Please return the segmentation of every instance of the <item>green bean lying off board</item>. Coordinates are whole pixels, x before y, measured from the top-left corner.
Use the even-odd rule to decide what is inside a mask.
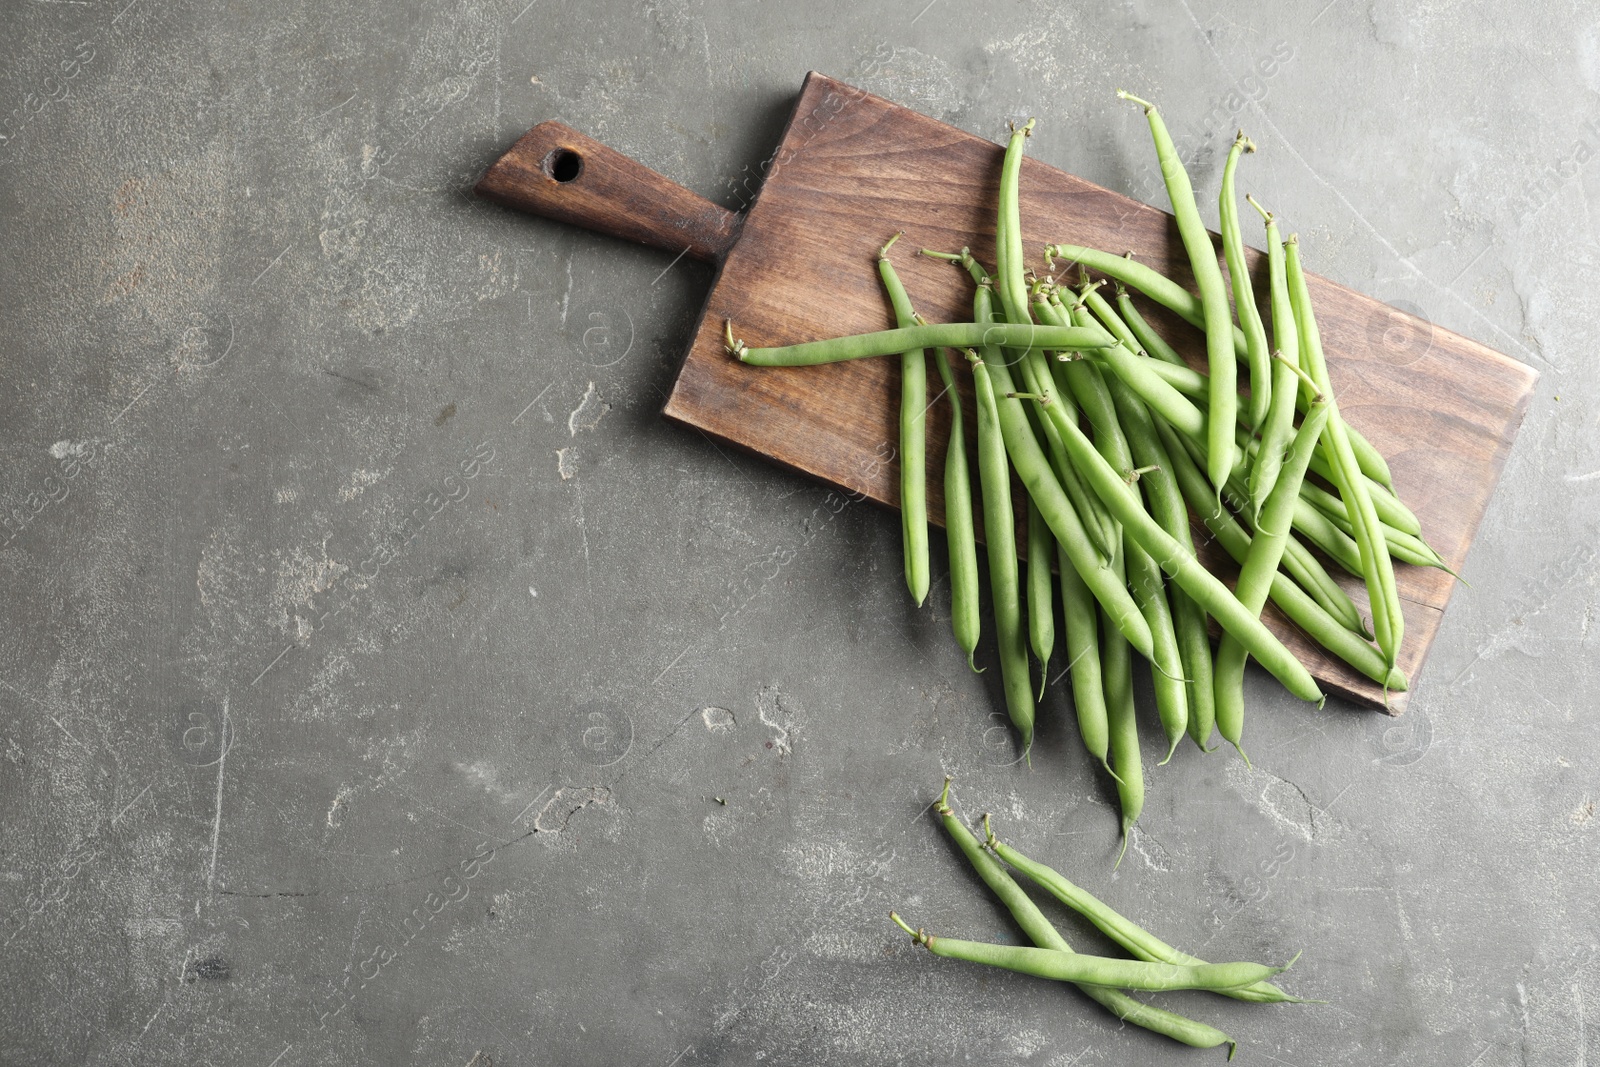
[[[1034,948],[939,937],[908,925],[895,911],[889,916],[896,925],[936,956],[986,965],[1071,984],[1122,1021],[1198,1049],[1227,1046],[1231,1061],[1238,1043],[1216,1027],[1135,999],[1127,990],[1153,992],[1184,989],[1203,990],[1251,1003],[1305,1003],[1267,980],[1288,969],[1249,962],[1213,964],[1181,951],[1119,914],[1051,868],[1027,858],[997,839],[985,814],[983,841],[956,814],[950,803],[950,781],[947,777],[935,810],[946,833],[984,884],[995,894]],[[1089,920],[1133,957],[1132,959],[1077,954],[1031,896],[1019,886],[1008,866]]]
[[[1156,715],[1172,759],[1185,736],[1208,752],[1215,732],[1242,754],[1244,663],[1252,658],[1304,701],[1324,699],[1316,680],[1260,618],[1268,599],[1308,638],[1390,692],[1408,684],[1397,666],[1403,630],[1394,564],[1445,566],[1397,495],[1387,462],[1341,416],[1323,354],[1296,236],[1283,241],[1273,216],[1249,198],[1264,222],[1271,344],[1249,273],[1235,181],[1240,158],[1255,147],[1241,132],[1226,156],[1219,199],[1225,277],[1176,147],[1154,104],[1122,93],[1143,108],[1196,292],[1129,256],[1069,243],[1047,244],[1036,264],[1077,269],[1076,291],[1030,270],[1021,204],[1022,155],[1035,123],[1014,126],[1000,161],[992,274],[966,250],[922,250],[961,267],[973,284],[971,322],[932,324],[918,318],[888,256],[900,233],[883,243],[877,263],[897,328],[773,347],[749,347],[725,324],[728,352],[752,366],[799,367],[890,355],[901,359],[900,467],[905,575],[919,606],[931,585],[926,504],[926,352],[932,349],[952,419],[943,475],[953,633],[971,663],[982,629],[975,529],[981,506],[994,637],[1006,705],[1027,757],[1057,638],[1055,601],[1059,592],[1066,669],[1084,747],[1115,782],[1124,850],[1145,800],[1133,653],[1149,662]],[[1060,963],[1055,943],[998,955],[940,937],[918,937],[930,948],[1093,984],[1096,963]],[[1198,329],[1204,340],[1206,371],[1190,368],[1139,306],[1164,308]],[[1199,563],[1190,530],[1190,508],[1242,570],[1231,589]],[[1124,987],[1156,988],[1140,982],[1221,982],[1220,971],[1151,977],[1116,969],[1097,972]],[[1339,567],[1367,585],[1370,625],[1329,571]],[[958,388],[967,373],[977,400],[975,423],[963,419]],[[975,427],[978,486],[968,472],[968,426]],[[1222,633],[1215,654],[1206,631],[1213,621]],[[1019,531],[1028,560],[1026,575],[1019,566]],[[1174,958],[1152,961],[1175,967],[1201,967]]]

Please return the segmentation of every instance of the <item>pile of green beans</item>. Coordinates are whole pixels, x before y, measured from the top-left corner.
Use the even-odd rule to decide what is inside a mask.
[[[947,777],[935,810],[946,833],[976,873],[1008,910],[1034,948],[940,937],[911,926],[892,910],[889,918],[933,955],[1001,968],[1038,977],[1071,983],[1122,1021],[1199,1049],[1226,1045],[1231,1061],[1238,1043],[1216,1027],[1137,1000],[1128,991],[1203,990],[1251,1003],[1307,1003],[1267,981],[1294,963],[1279,967],[1247,962],[1215,964],[1182,952],[1129,920],[1051,868],[1026,857],[996,838],[988,815],[983,815],[984,841],[979,839],[950,806],[950,781]],[[1077,954],[1035,902],[1013,879],[1008,866],[1084,917],[1131,955],[1131,959]]]
[[[975,284],[970,323],[928,324],[917,315],[889,257],[899,233],[880,248],[877,264],[897,328],[776,348],[752,348],[725,332],[729,352],[751,365],[792,367],[887,355],[901,359],[901,499],[906,581],[919,606],[930,586],[926,486],[927,357],[934,358],[953,423],[944,472],[953,631],[973,666],[983,620],[974,515],[984,516],[990,608],[1006,705],[1027,756],[1057,639],[1057,580],[1062,640],[1084,748],[1113,778],[1121,806],[1123,847],[1142,810],[1145,790],[1134,694],[1134,651],[1150,663],[1155,709],[1171,759],[1185,735],[1209,752],[1214,731],[1244,755],[1244,665],[1252,658],[1299,698],[1320,703],[1324,696],[1309,672],[1260,620],[1267,599],[1315,642],[1391,692],[1408,685],[1397,665],[1404,628],[1394,563],[1446,567],[1398,496],[1384,458],[1343,419],[1328,373],[1295,234],[1283,239],[1273,215],[1247,196],[1265,224],[1269,317],[1264,320],[1248,270],[1236,193],[1237,166],[1256,146],[1240,132],[1226,158],[1219,201],[1223,268],[1174,144],[1155,105],[1120,92],[1143,108],[1197,293],[1127,256],[1066,243],[1044,246],[1044,268],[1078,267],[1076,281],[1027,270],[1019,196],[1022,155],[1035,123],[1014,127],[1000,165],[993,273],[967,251],[922,253],[959,264]],[[1165,307],[1204,332],[1206,371],[1190,368],[1138,309],[1141,299]],[[1241,567],[1231,589],[1199,563],[1190,530],[1190,509]],[[965,423],[953,364],[971,367],[977,484],[970,477]],[[1366,586],[1371,624],[1331,572],[1341,568]],[[1214,621],[1222,634],[1215,654],[1207,632]]]

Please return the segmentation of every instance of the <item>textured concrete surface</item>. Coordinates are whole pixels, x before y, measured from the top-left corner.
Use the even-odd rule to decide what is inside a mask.
[[[1498,1065],[1600,1063],[1600,833],[1594,711],[1599,382],[1590,334],[1600,310],[1600,246],[1589,200],[1600,188],[1600,22],[1585,4],[1322,0],[1297,8],[1209,2],[799,5],[660,0],[231,4],[151,0],[7,0],[0,8],[0,542],[0,1061],[9,1064],[736,1064],[1221,1062],[1118,1025],[1074,991],[931,958],[886,923],[891,904],[938,932],[1002,940],[1018,936],[925,813],[947,772],[967,816],[993,810],[1014,840],[1191,951],[1218,958],[1302,959],[1284,984],[1326,1004],[1265,1008],[1185,994],[1161,1001],[1231,1030],[1254,1063]],[[1031,771],[1014,764],[991,679],[970,674],[948,636],[940,573],[931,610],[913,611],[900,586],[896,520],[660,421],[657,411],[710,278],[707,268],[475,202],[468,189],[486,163],[533,123],[557,116],[729,207],[758,172],[810,67],[991,137],[1013,116],[1041,117],[1032,152],[1096,182],[1160,202],[1145,129],[1115,86],[1159,96],[1207,194],[1235,124],[1262,145],[1242,178],[1315,242],[1314,268],[1539,367],[1543,382],[1408,716],[1300,706],[1258,672],[1249,679],[1254,763],[1187,750],[1153,775],[1145,819],[1116,873],[1114,802],[1072,736],[1063,694],[1049,696]],[[1425,359],[1427,337],[1398,337],[1400,349]]]

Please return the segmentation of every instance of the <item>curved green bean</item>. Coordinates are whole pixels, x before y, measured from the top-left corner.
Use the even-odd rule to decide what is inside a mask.
[[[904,572],[907,586],[919,608],[925,601],[930,583],[930,564],[926,488],[926,413],[928,408],[926,378],[926,350],[912,347],[901,354],[901,397],[899,419],[900,502]],[[899,328],[911,328],[920,322],[887,255],[904,231],[889,239],[879,250],[878,268]]]
[[[1273,369],[1266,337],[1245,259],[1235,188],[1235,172],[1242,153],[1255,151],[1255,144],[1240,130],[1225,162],[1219,200],[1219,217],[1225,257],[1233,293],[1235,310],[1246,342],[1250,387],[1248,425],[1253,429],[1259,428],[1265,421],[1273,388]]]
[[[1040,666],[1039,699],[1043,699],[1048,673],[1048,663],[1055,644],[1055,622],[1053,590],[1055,579],[1051,569],[1055,548],[1053,536],[1037,505],[1030,499],[1028,505],[1028,551],[1027,595],[1028,629],[1031,646]]]
[[[774,348],[752,348],[733,338],[731,319],[725,326],[725,348],[744,363],[756,366],[806,366],[898,354],[913,348],[951,347],[960,349],[990,345],[1027,350],[1079,351],[1103,343],[1104,331],[1085,332],[1070,328],[1059,329],[1035,325],[993,322],[936,324],[865,333]]]
[[[935,936],[910,927],[893,911],[890,917],[919,944],[924,945],[934,955],[992,966],[1047,979],[1117,988],[1162,991],[1195,989],[1219,991],[1254,984],[1281,972],[1285,969],[1245,962],[1187,966],[1096,956],[1033,947],[1001,945]]]
[[[1199,213],[1191,184],[1177,150],[1155,105],[1118,89],[1118,96],[1143,106],[1178,229],[1194,275],[1202,307],[1210,385],[1208,401],[1209,423],[1207,473],[1219,496],[1233,465],[1235,447],[1233,431],[1238,409],[1237,366],[1232,340],[1232,316],[1214,245]]]
[[[1287,275],[1301,342],[1301,355],[1304,368],[1331,409],[1323,448],[1332,467],[1335,483],[1348,507],[1368,589],[1377,644],[1391,667],[1395,665],[1403,635],[1404,624],[1387,546],[1379,530],[1379,522],[1331,389],[1308,289],[1300,261],[1297,235],[1290,235],[1287,244]]]
[[[1021,619],[1014,520],[1010,490],[1010,469],[993,386],[983,361],[972,362],[976,402],[980,484],[985,526],[985,536],[1002,684],[1011,721],[1020,733],[1024,754],[1031,749],[1035,711],[1035,703],[1028,673],[1027,645]]]
[[[1278,476],[1284,453],[1293,434],[1298,386],[1295,371],[1299,364],[1298,333],[1290,304],[1282,240],[1275,217],[1247,194],[1246,199],[1263,216],[1268,260],[1270,303],[1273,322],[1273,343],[1279,360],[1273,366],[1272,391],[1266,418],[1260,426],[1260,443],[1250,470],[1248,485],[1252,516],[1258,516]]]
[[[992,829],[989,815],[984,815],[986,846],[1000,859],[1026,876],[1065,905],[1082,915],[1105,934],[1137,958],[1145,961],[1183,965],[1198,965],[1207,962],[1175,948],[1131,921],[1087,891],[1076,885],[1051,867],[1030,859],[997,838]],[[1244,1001],[1260,1003],[1304,1003],[1303,999],[1292,996],[1267,981],[1249,986],[1217,991],[1224,995]]]
[[[952,371],[943,350],[936,350],[934,360],[944,391],[950,402],[951,421],[944,468],[944,504],[951,587],[951,626],[959,646],[967,653],[970,667],[977,672],[974,656],[981,632],[980,594],[973,507],[961,400]]]
[[[1019,179],[1024,145],[1036,122],[1030,118],[1022,127],[1013,127],[1003,159],[999,186],[996,237],[997,288],[1002,311],[1009,323],[1029,323],[1027,292],[1024,277],[1024,257],[1020,226]]]
[[[1259,613],[1264,606],[1286,544],[1295,504],[1299,501],[1299,482],[1304,476],[1311,455],[1321,438],[1332,410],[1325,399],[1317,397],[1292,442],[1278,478],[1257,523],[1256,531],[1235,586],[1235,593],[1246,608]],[[1246,655],[1237,641],[1225,633],[1220,644],[1214,670],[1217,725],[1220,734],[1244,756],[1241,742],[1244,710],[1243,678]]]
[[[1038,947],[1063,952],[1073,951],[1032,900],[1016,883],[995,858],[984,850],[975,837],[955,815],[948,803],[949,783],[948,777],[938,807],[942,825],[978,875],[1007,908],[1025,935]],[[1210,1048],[1228,1043],[1231,1057],[1237,1045],[1227,1034],[1206,1024],[1141,1002],[1123,991],[1102,986],[1084,984],[1076,987],[1120,1019],[1193,1047]]]

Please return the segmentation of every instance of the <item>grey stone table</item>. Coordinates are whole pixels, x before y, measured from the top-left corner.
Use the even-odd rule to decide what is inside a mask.
[[[1221,1062],[1119,1025],[1072,990],[931,958],[887,924],[889,906],[952,935],[1018,937],[927,815],[944,773],[965,816],[993,810],[1020,843],[1190,950],[1219,958],[1302,958],[1285,984],[1326,1004],[1265,1008],[1185,994],[1162,1001],[1232,1031],[1246,1063],[1575,1064],[1600,1062],[1595,640],[1599,243],[1589,200],[1600,188],[1600,25],[1591,6],[1325,0],[1272,14],[1236,0],[980,6],[940,0],[838,6],[687,0],[229,4],[155,0],[8,0],[0,17],[0,542],[0,1060],[7,1064],[852,1064]],[[1537,366],[1542,383],[1407,717],[1299,705],[1257,671],[1248,680],[1254,762],[1187,749],[1151,778],[1150,805],[1118,871],[1113,800],[1074,740],[1065,694],[1048,696],[1031,770],[1015,766],[990,675],[972,676],[948,637],[942,569],[929,610],[910,608],[900,582],[897,520],[660,420],[658,410],[711,277],[704,267],[496,208],[470,196],[480,170],[532,123],[557,116],[717,201],[738,206],[811,67],[990,137],[1015,115],[1041,116],[1031,152],[1092,181],[1160,203],[1143,122],[1111,92],[1121,84],[1160,98],[1208,196],[1235,124],[1262,145],[1244,177],[1316,243],[1315,269]]]

